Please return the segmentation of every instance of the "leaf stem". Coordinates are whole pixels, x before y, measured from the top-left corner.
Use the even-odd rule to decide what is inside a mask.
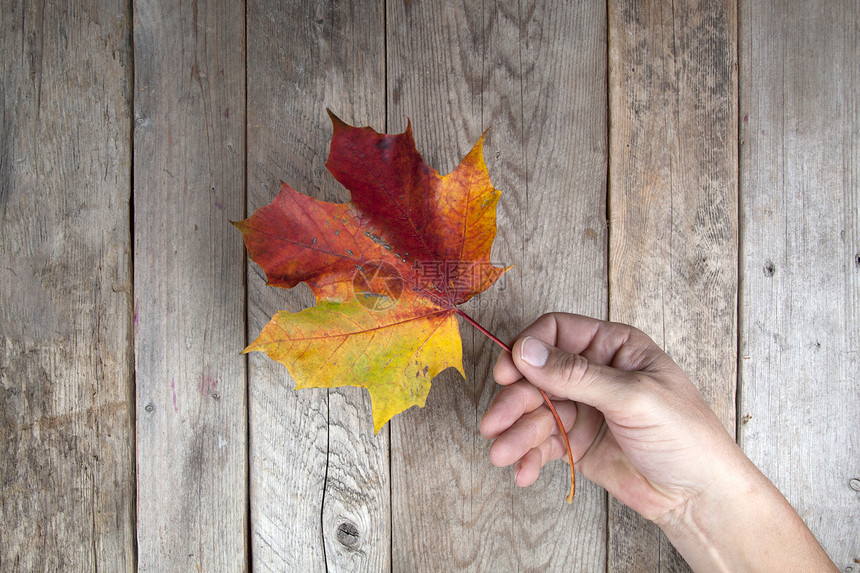
[[[471,317],[459,308],[455,308],[456,313],[461,316],[473,326],[489,338],[498,345],[509,353],[512,351],[510,346],[505,343],[481,325]]]
[[[554,417],[564,442],[568,458],[570,465],[571,485],[569,493],[565,500],[568,503],[572,503],[575,493],[575,478],[573,457],[567,433],[555,407],[548,396],[542,389],[538,388],[543,398]],[[454,308],[455,312],[498,345],[509,353],[513,353],[511,347],[493,334],[466,313],[458,308]]]

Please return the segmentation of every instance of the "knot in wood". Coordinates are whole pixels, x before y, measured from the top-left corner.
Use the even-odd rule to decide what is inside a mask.
[[[344,522],[339,525],[337,529],[337,540],[343,545],[347,547],[354,547],[358,544],[360,535],[356,526],[349,522]]]

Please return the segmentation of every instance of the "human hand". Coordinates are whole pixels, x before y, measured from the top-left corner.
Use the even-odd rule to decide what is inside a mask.
[[[501,353],[493,370],[496,381],[504,387],[494,399],[479,427],[483,436],[494,441],[489,451],[490,462],[498,466],[516,464],[515,482],[522,487],[534,483],[544,465],[567,454],[557,426],[538,389],[548,392],[567,432],[575,465],[583,475],[605,488],[610,494],[659,526],[694,569],[721,571],[833,571],[837,570],[796,512],[767,478],[747,458],[677,364],[646,335],[632,327],[564,313],[545,314],[520,334],[510,353]]]
[[[740,464],[746,460],[737,445],[679,367],[650,338],[632,327],[569,314],[546,314],[523,332],[509,353],[500,354],[493,373],[498,383],[506,386],[494,400],[479,426],[484,437],[495,440],[488,455],[495,466],[517,464],[516,484],[527,486],[537,479],[542,466],[565,455],[565,447],[554,420],[536,387],[544,389],[551,397],[567,430],[575,464],[583,475],[607,489],[613,496],[649,519],[656,520],[693,497],[713,479],[713,456]],[[542,358],[547,361],[543,367],[537,366]]]

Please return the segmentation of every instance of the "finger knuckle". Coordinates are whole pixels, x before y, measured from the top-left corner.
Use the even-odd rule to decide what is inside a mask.
[[[539,444],[543,431],[542,425],[539,420],[533,417],[524,421],[523,428],[522,428],[529,444]]]
[[[566,447],[562,437],[559,435],[553,435],[550,439],[546,441],[543,451],[544,455],[543,457],[544,463],[562,458],[566,453]]]
[[[508,368],[501,358],[495,362],[493,369],[493,377],[497,380],[505,378]]]
[[[524,384],[516,383],[501,390],[498,395],[497,401],[511,412],[515,412],[518,416],[526,412],[526,406],[528,402],[529,395],[528,388],[524,388]]]
[[[561,380],[565,385],[579,385],[583,383],[586,378],[589,366],[587,359],[577,354],[565,354],[560,357],[559,369]]]

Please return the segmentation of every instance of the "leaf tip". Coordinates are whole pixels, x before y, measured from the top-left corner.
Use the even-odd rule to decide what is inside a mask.
[[[378,435],[380,431],[390,420],[395,414],[379,411],[376,408],[372,408],[372,414],[374,429],[374,435]]]
[[[341,128],[349,126],[335,114],[331,109],[327,107],[326,111],[336,131]]]

